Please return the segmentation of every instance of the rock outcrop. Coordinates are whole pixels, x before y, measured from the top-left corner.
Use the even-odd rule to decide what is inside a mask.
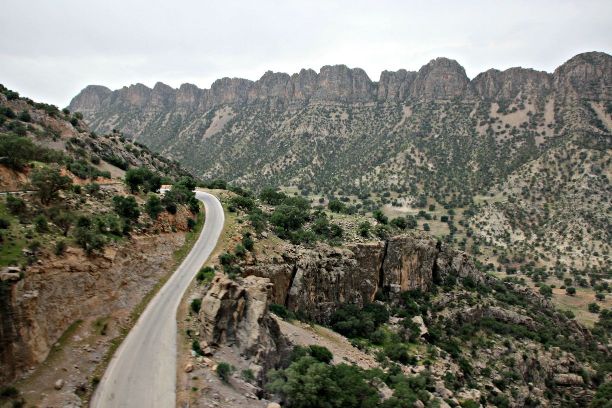
[[[429,290],[436,281],[441,281],[446,275],[454,275],[458,277],[472,277],[475,282],[483,282],[486,276],[476,270],[473,264],[465,254],[438,243],[433,239],[413,234],[406,234],[392,237],[385,241],[350,244],[341,248],[320,244],[313,248],[307,248],[291,246],[287,247],[282,259],[264,260],[243,267],[245,274],[268,278],[273,284],[271,291],[271,302],[281,304],[302,315],[320,322],[327,322],[332,313],[340,304],[349,303],[361,306],[374,301],[378,292],[394,298],[401,292],[413,289]]]
[[[82,112],[90,121],[104,112],[124,109],[123,114],[129,114],[134,108],[151,112],[165,112],[176,110],[203,113],[212,108],[227,104],[245,104],[266,103],[286,105],[311,101],[352,103],[387,102],[413,100],[446,100],[464,95],[470,97],[473,93],[480,98],[496,100],[508,100],[520,95],[545,95],[554,87],[555,92],[564,96],[570,94],[580,98],[608,101],[611,97],[612,66],[611,57],[606,53],[592,52],[577,55],[558,68],[553,74],[518,67],[502,71],[492,69],[478,75],[470,82],[463,67],[455,61],[447,58],[437,58],[425,65],[417,72],[411,72],[401,69],[395,72],[382,71],[379,82],[373,82],[364,70],[343,65],[323,66],[318,73],[311,69],[304,69],[292,75],[268,71],[257,81],[238,78],[222,78],[215,81],[209,89],[201,89],[191,84],[183,84],[178,90],[158,82],[152,90],[141,83],[113,91],[105,87],[94,85],[88,86],[72,99],[68,109]]]
[[[50,350],[68,327],[76,321],[98,315],[105,316],[120,308],[132,308],[150,290],[173,262],[172,254],[185,240],[181,234],[164,234],[156,236],[136,239],[121,249],[108,247],[103,255],[87,258],[80,249],[69,248],[62,258],[50,257],[43,265],[35,264],[27,268],[22,279],[12,279],[0,282],[0,384],[13,379],[26,369],[45,360]]]
[[[208,290],[203,298],[199,316],[201,323],[201,339],[209,345],[218,345],[223,344],[236,347],[240,353],[262,367],[265,371],[278,365],[285,356],[284,354],[288,349],[286,341],[281,334],[279,327],[268,311],[268,305],[270,301],[272,283],[266,278],[251,276],[234,281],[221,274],[217,274],[212,281]]]

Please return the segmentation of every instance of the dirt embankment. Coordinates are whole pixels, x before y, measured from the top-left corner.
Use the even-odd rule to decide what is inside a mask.
[[[26,269],[23,279],[8,287],[2,300],[3,323],[2,344],[4,349],[0,363],[1,382],[5,382],[20,376],[24,379],[17,384],[29,403],[40,403],[46,406],[58,406],[78,398],[75,394],[84,391],[96,381],[92,376],[112,342],[129,320],[130,313],[159,280],[173,269],[175,263],[173,254],[186,241],[183,233],[163,234],[137,237],[126,243],[107,247],[103,254],[87,257],[80,249],[70,248],[61,258],[51,255]],[[59,379],[63,382],[61,390],[53,389]]]

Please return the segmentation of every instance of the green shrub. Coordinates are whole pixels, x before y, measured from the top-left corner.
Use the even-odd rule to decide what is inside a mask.
[[[232,373],[234,369],[231,365],[225,362],[219,362],[216,369],[217,374],[222,381],[226,383],[228,383]]]
[[[203,282],[207,283],[211,281],[214,276],[215,272],[213,268],[209,266],[208,266],[201,268],[196,275],[196,279],[198,283],[202,283]]]
[[[203,351],[199,342],[197,339],[193,339],[192,342],[192,350],[197,354],[195,355],[201,356],[203,355]]]
[[[191,310],[194,314],[198,314],[200,310],[202,302],[202,299],[198,298],[194,298],[196,299],[193,299],[190,305]]]
[[[27,209],[26,203],[22,198],[16,197],[11,194],[7,194],[6,201],[6,205],[9,212],[13,215],[22,215],[26,213]]]
[[[330,363],[333,359],[333,354],[325,347],[317,345],[310,345],[309,348],[310,355],[316,359],[317,360],[324,363]]]
[[[35,216],[34,222],[35,228],[38,233],[45,233],[49,231],[49,228],[47,220],[45,216],[41,214],[36,217]]]
[[[67,245],[65,241],[61,240],[59,241],[57,241],[55,247],[55,251],[54,251],[56,256],[60,256],[64,254],[67,247]]]
[[[293,319],[295,318],[295,314],[291,311],[289,311],[285,306],[278,304],[274,304],[274,303],[269,305],[269,310],[273,313],[279,317],[283,319]]]
[[[242,240],[242,244],[246,250],[251,251],[253,250],[254,246],[254,241],[251,236],[251,234],[247,232],[247,233],[243,235]]]
[[[4,218],[0,218],[0,229],[8,229],[10,226],[10,221],[8,219]]]
[[[139,218],[140,214],[138,203],[136,201],[134,196],[114,196],[112,200],[115,212],[120,216],[125,219],[129,221],[135,221]]]

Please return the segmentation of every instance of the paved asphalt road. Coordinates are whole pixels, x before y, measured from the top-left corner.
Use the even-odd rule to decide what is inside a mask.
[[[175,406],[176,390],[177,343],[176,339],[177,329],[176,315],[177,309],[185,291],[202,265],[213,251],[224,225],[224,210],[217,198],[207,193],[197,191],[195,196],[205,204],[206,218],[202,233],[191,251],[176,271],[149,304],[140,318],[114,355],[93,397],[91,406],[98,408],[120,407],[139,408],[169,408]]]

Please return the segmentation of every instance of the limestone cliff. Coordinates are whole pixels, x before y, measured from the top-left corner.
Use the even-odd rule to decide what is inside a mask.
[[[272,285],[268,279],[252,276],[235,281],[219,274],[213,279],[208,290],[203,298],[199,316],[201,323],[201,339],[209,345],[218,345],[223,344],[236,347],[240,352],[265,370],[275,367],[282,361],[284,354],[288,349],[285,339],[281,336],[278,324],[271,316],[268,311],[268,305],[270,301],[270,290]]]
[[[309,318],[325,323],[338,305],[345,303],[353,303],[361,306],[374,301],[377,293],[384,294],[394,297],[401,292],[413,289],[429,290],[436,280],[441,280],[443,276],[451,274],[461,277],[470,276],[477,280],[484,280],[483,275],[477,271],[473,264],[465,254],[438,243],[432,239],[413,234],[393,236],[385,241],[350,244],[344,247],[331,247],[322,243],[313,248],[287,246],[282,259],[257,261],[244,267],[245,274],[268,278],[273,284],[271,291],[272,302],[283,305]]]

